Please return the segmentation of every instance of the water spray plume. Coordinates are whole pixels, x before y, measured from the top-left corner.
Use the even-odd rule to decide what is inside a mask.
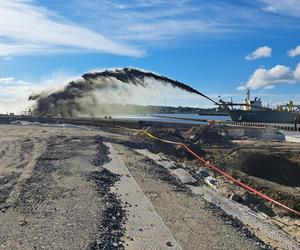
[[[144,104],[146,97],[150,98],[157,97],[161,98],[164,93],[162,90],[163,87],[171,87],[204,97],[216,104],[212,99],[191,87],[185,84],[175,80],[149,72],[137,69],[128,68],[116,69],[87,73],[80,78],[67,84],[64,89],[50,94],[44,93],[37,95],[33,95],[28,98],[31,100],[36,100],[36,105],[33,112],[38,115],[78,116],[84,115],[87,116],[95,116],[100,114],[105,111],[106,105],[113,102],[124,103],[134,100],[140,100],[140,104]]]

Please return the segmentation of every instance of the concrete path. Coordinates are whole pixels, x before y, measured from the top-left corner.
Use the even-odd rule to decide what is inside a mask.
[[[115,193],[119,196],[122,202],[132,204],[128,209],[128,217],[125,223],[126,232],[125,243],[127,249],[182,249],[176,241],[171,232],[165,224],[153,206],[144,194],[141,188],[130,174],[126,166],[124,165],[111,144],[105,144],[109,147],[110,151],[111,162],[104,166],[106,169],[116,174],[121,175],[121,179],[112,190]]]

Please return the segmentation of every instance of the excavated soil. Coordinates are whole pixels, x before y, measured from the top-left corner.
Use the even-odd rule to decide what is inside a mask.
[[[300,158],[300,151],[285,151],[272,148],[268,149],[258,148],[256,150],[252,149],[242,149],[236,151],[220,162],[223,168],[253,187],[288,205],[297,210],[300,210]]]
[[[202,125],[186,130],[182,130],[166,128],[161,128],[151,127],[146,130],[161,139],[184,143],[201,156],[240,179],[244,182],[291,207],[300,211],[300,147],[281,142],[254,141],[251,145],[245,146],[236,141],[232,141],[232,137],[227,134],[225,126],[209,125]],[[163,153],[170,158],[176,160],[186,161],[190,167],[190,170],[195,172],[201,165],[194,157],[184,149],[171,144],[167,144],[150,138],[143,133],[136,133],[130,137],[137,143],[130,143],[126,142],[127,146],[135,148],[145,148],[154,153]],[[266,206],[264,202],[258,199],[254,200],[249,203],[259,204],[262,208]],[[218,175],[208,168],[209,173],[218,176]],[[246,198],[245,204],[249,205],[248,199]],[[270,210],[269,214],[275,214]]]
[[[237,169],[248,175],[274,182],[282,185],[294,187],[300,187],[300,161],[290,160],[292,153],[288,153],[272,152],[264,150],[239,150],[237,153],[227,164],[232,160],[231,167]]]

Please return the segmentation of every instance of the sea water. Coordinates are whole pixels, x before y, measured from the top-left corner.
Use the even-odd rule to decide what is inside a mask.
[[[181,114],[177,113],[179,114],[159,114],[139,115],[115,115],[111,116],[112,119],[123,120],[137,120],[146,121],[167,122],[181,123],[198,124],[206,124],[206,122],[193,120],[188,120],[191,119],[208,120],[223,121],[230,120],[230,116],[211,116],[207,115],[189,114]],[[181,118],[179,119],[173,119],[175,118]],[[165,116],[163,117],[158,117],[160,116]]]

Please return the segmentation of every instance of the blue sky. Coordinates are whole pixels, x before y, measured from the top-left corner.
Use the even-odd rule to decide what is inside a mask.
[[[251,1],[241,0],[214,1],[200,0],[134,0],[130,1],[112,0],[0,0],[0,113],[14,106],[18,110],[22,108],[24,98],[32,92],[63,85],[68,80],[87,71],[96,69],[132,66],[156,72],[182,81],[215,98],[219,95],[225,98],[233,97],[236,101],[244,99],[246,87],[252,88],[255,95],[259,95],[273,104],[285,102],[291,99],[300,104],[300,65],[300,46],[300,0],[255,0]],[[209,105],[203,100],[186,97],[176,103],[168,103],[175,105]]]

